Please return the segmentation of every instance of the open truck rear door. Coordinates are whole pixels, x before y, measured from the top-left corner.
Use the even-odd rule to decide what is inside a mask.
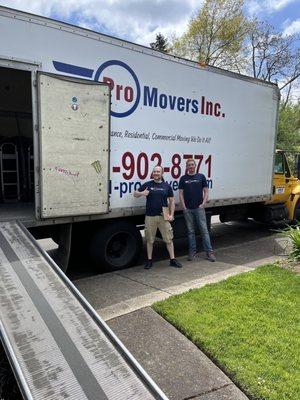
[[[109,180],[109,167],[110,93],[107,85],[96,82],[77,79],[40,72],[38,72],[39,133],[40,143],[40,212],[41,218],[46,218],[98,214],[108,212]]]

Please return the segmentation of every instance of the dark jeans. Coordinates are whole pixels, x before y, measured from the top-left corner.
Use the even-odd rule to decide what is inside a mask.
[[[192,254],[196,253],[196,248],[195,227],[195,222],[198,226],[202,237],[203,250],[207,252],[211,252],[212,248],[209,234],[207,226],[206,216],[204,208],[198,208],[194,209],[187,209],[183,211],[184,216],[187,227],[188,233],[189,253]]]

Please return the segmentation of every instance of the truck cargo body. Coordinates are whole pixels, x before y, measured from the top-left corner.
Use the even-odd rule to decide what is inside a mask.
[[[197,163],[197,171],[205,174],[209,187],[209,210],[219,213],[226,206],[262,203],[271,199],[274,156],[279,95],[276,85],[208,66],[202,67],[195,63],[134,44],[77,27],[10,9],[0,7],[0,34],[2,39],[0,46],[0,69],[1,91],[9,97],[17,99],[14,104],[0,104],[0,136],[3,143],[9,138],[24,136],[22,151],[32,146],[32,153],[27,156],[27,185],[20,185],[13,196],[15,201],[31,201],[35,208],[35,217],[26,219],[27,226],[34,226],[136,216],[144,214],[145,201],[132,197],[143,181],[150,180],[154,165],[163,165],[164,177],[172,186],[178,204],[178,184],[180,176],[184,174],[186,159],[193,157]],[[94,103],[89,109],[86,126],[80,115],[78,124],[60,124],[66,117],[57,114],[67,106],[71,116],[82,114],[86,103],[82,92],[61,86],[79,77],[79,86],[89,81],[91,85],[102,81],[103,97],[109,87],[111,96],[110,117],[104,118],[109,106],[98,97],[100,118],[90,122],[92,113],[98,114]],[[103,127],[101,131],[93,130],[92,123]],[[81,128],[73,131],[79,123]],[[58,76],[69,77],[60,80]]]

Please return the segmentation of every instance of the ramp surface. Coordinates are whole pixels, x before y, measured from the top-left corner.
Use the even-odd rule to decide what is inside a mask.
[[[53,400],[64,399],[84,400],[137,399],[167,399],[164,395],[131,356],[106,325],[95,313],[61,272],[40,250],[23,227],[15,222],[0,222],[0,318],[1,338],[13,368],[24,398]]]

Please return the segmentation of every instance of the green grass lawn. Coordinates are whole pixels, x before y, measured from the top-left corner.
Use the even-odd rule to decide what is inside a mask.
[[[181,295],[174,296],[162,302],[156,303],[153,308],[192,341],[220,366],[227,375],[252,399],[279,400],[300,400],[300,329],[299,325],[300,309],[300,276],[274,264],[261,267],[251,272],[238,275],[216,284],[208,285],[200,289],[190,291]]]

